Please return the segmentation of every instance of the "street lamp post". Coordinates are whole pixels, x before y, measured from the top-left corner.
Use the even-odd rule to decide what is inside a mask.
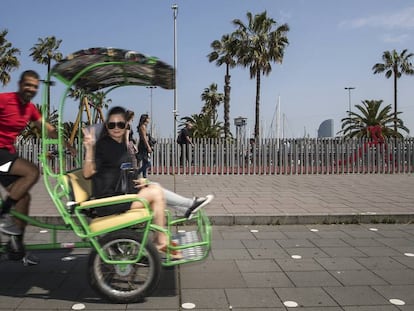
[[[171,7],[173,11],[174,31],[174,107],[173,111],[174,123],[174,143],[172,144],[173,148],[173,169],[175,172],[176,158],[176,148],[175,144],[177,137],[177,117],[178,113],[177,100],[177,23],[178,5],[174,3]],[[174,184],[174,189],[175,187],[175,182]]]
[[[146,88],[150,90],[150,120],[151,118],[150,127],[150,131],[151,135],[155,135],[153,133],[153,126],[154,122],[153,115],[153,89],[158,88],[155,86],[147,86]]]
[[[343,89],[348,90],[348,98],[349,110],[348,112],[350,118],[351,115],[351,90],[353,90],[356,88],[354,87],[346,87]]]

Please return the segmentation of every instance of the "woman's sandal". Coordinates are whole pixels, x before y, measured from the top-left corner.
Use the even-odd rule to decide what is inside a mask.
[[[169,253],[172,259],[182,259],[182,254],[180,250],[171,250],[173,249],[169,250]],[[158,249],[159,252],[165,254],[167,254],[169,246],[166,245]],[[176,242],[172,241],[171,241],[170,245],[174,247],[177,247],[178,245]]]

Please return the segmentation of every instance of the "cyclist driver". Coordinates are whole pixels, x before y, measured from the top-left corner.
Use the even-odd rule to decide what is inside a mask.
[[[18,92],[0,93],[0,182],[7,191],[9,193],[3,202],[0,212],[0,231],[11,236],[12,248],[18,248],[21,255],[26,264],[38,264],[35,260],[31,261],[29,256],[24,257],[23,237],[26,223],[20,220],[14,219],[10,214],[10,210],[13,208],[27,216],[29,212],[30,198],[29,191],[39,178],[39,170],[35,165],[27,160],[20,157],[16,152],[14,145],[16,139],[29,122],[33,122],[36,127],[41,129],[42,122],[41,115],[34,104],[31,101],[37,93],[39,86],[39,76],[34,70],[27,70],[22,73],[18,84]],[[46,125],[48,136],[52,138],[57,138],[57,132],[53,126],[48,123]]]

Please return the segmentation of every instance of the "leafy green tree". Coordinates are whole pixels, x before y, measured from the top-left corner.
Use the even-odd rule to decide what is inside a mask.
[[[192,133],[192,138],[221,138],[223,131],[223,127],[221,122],[216,122],[212,124],[211,122],[211,118],[209,114],[204,114],[194,114],[189,117],[185,117],[181,118],[182,122],[180,126],[181,127],[185,126],[185,123],[190,122],[193,124]]]
[[[277,26],[277,22],[272,18],[268,17],[265,10],[263,13],[254,15],[250,12],[246,14],[248,22],[245,24],[239,19],[233,20],[233,24],[238,28],[233,34],[238,44],[236,53],[237,63],[245,67],[249,67],[251,79],[255,78],[256,82],[255,124],[254,135],[256,139],[259,138],[260,101],[260,95],[261,75],[269,75],[272,70],[271,62],[282,63],[285,49],[289,42],[286,35],[289,30],[289,26],[284,24],[273,30],[273,26]]]
[[[402,135],[398,131],[398,129],[402,130],[408,133],[409,131],[407,127],[405,127],[403,121],[398,118],[395,120],[391,105],[388,105],[381,109],[382,100],[366,100],[362,101],[362,105],[354,105],[360,112],[348,111],[349,116],[341,120],[342,124],[340,133],[344,134],[344,138],[360,138],[369,137],[368,128],[370,126],[381,125],[382,129],[382,133],[384,137],[397,137],[402,138]],[[397,131],[392,127],[392,123],[397,124]],[[397,115],[401,113],[397,111]]]
[[[212,124],[215,124],[217,120],[217,107],[222,103],[224,98],[222,93],[218,93],[217,90],[217,84],[213,83],[208,87],[210,88],[205,88],[202,94],[201,93],[201,98],[205,103],[202,109],[202,113],[210,116]]]
[[[412,64],[410,59],[413,57],[414,53],[408,53],[407,49],[405,49],[399,54],[395,49],[392,51],[384,51],[382,58],[384,63],[378,63],[374,65],[372,69],[375,75],[376,74],[385,72],[385,75],[387,79],[393,76],[394,80],[394,132],[397,132],[398,125],[397,122],[397,81],[403,74],[410,75],[414,75],[414,68]]]
[[[20,55],[20,50],[12,46],[12,45],[6,38],[9,30],[5,29],[0,32],[0,81],[4,87],[9,83],[11,78],[10,76],[10,72],[18,68],[20,63],[16,55]]]
[[[215,61],[216,65],[220,67],[225,63],[226,69],[226,73],[224,79],[225,84],[224,87],[224,135],[226,139],[230,134],[230,119],[229,115],[230,109],[230,90],[231,92],[230,80],[231,76],[229,71],[236,66],[235,54],[236,50],[236,41],[232,35],[227,34],[222,36],[221,40],[216,40],[211,43],[212,52],[208,54],[209,63]]]
[[[43,38],[38,38],[38,42],[30,49],[31,53],[30,55],[34,61],[40,64],[47,65],[47,75],[49,76],[52,61],[58,62],[63,58],[62,53],[58,51],[62,40],[57,40],[54,36]],[[50,108],[50,88],[51,82],[46,80],[47,86],[47,109],[46,113],[49,114]]]

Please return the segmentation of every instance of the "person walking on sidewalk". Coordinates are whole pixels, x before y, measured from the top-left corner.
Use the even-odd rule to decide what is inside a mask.
[[[191,122],[187,122],[184,128],[182,128],[178,136],[177,141],[177,142],[180,146],[180,166],[184,166],[186,162],[190,160],[190,145],[193,146],[193,143],[191,139],[191,130],[193,126]]]
[[[148,114],[142,114],[140,117],[139,123],[137,127],[139,138],[137,158],[137,162],[141,162],[141,166],[139,170],[138,169],[138,174],[142,173],[143,178],[147,178],[147,171],[151,164],[150,160],[150,156],[153,150],[150,141],[149,136],[147,132],[147,126],[150,122],[150,118]]]
[[[31,101],[37,93],[39,86],[39,77],[38,73],[32,70],[27,70],[22,73],[18,85],[18,92],[4,93],[0,94],[0,182],[7,191],[8,195],[3,202],[0,214],[0,231],[8,235],[17,236],[12,240],[21,248],[22,258],[24,254],[23,237],[26,223],[20,220],[16,220],[10,215],[10,211],[13,207],[19,212],[28,216],[31,197],[29,191],[39,178],[39,170],[34,164],[18,156],[14,144],[17,137],[30,121],[40,130],[42,126],[42,117],[36,107]],[[50,138],[57,138],[57,133],[55,128],[47,122],[46,125],[47,133]]]

